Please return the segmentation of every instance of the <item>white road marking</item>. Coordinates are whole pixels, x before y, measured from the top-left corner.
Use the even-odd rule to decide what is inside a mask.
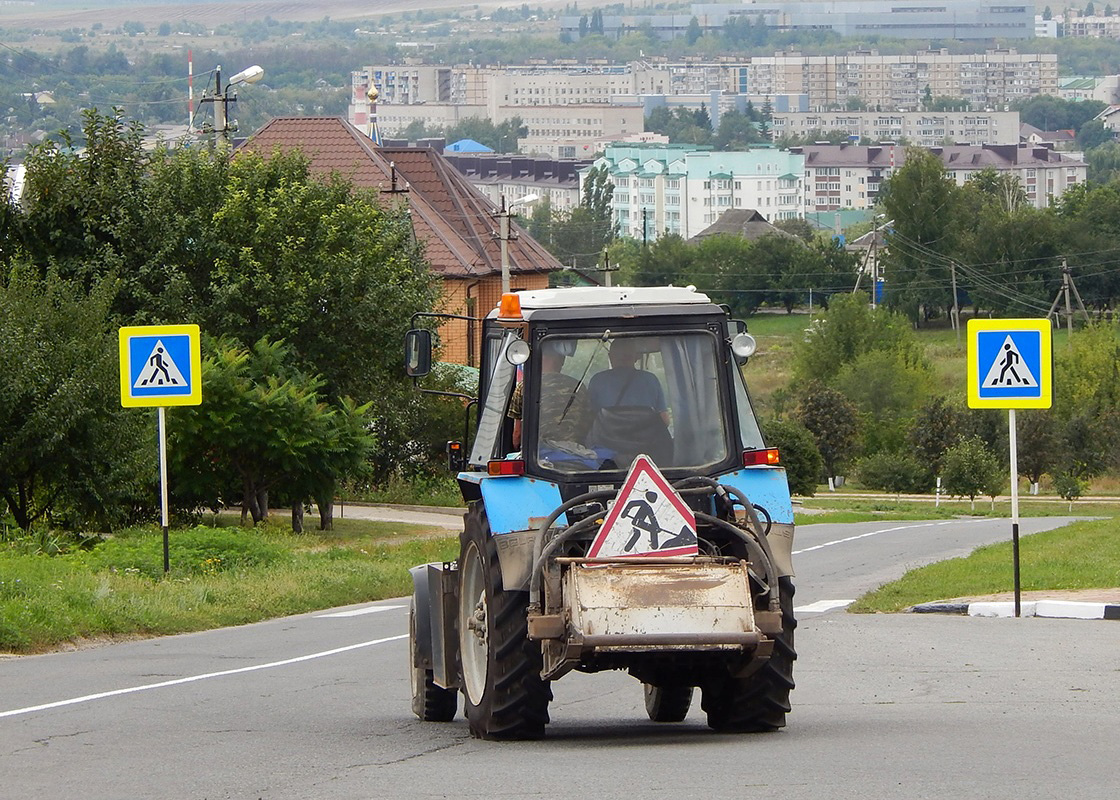
[[[339,618],[352,617],[380,612],[390,610],[402,609],[408,607],[404,605],[382,605],[380,606],[372,606],[340,612],[315,615],[316,619],[329,618]]]
[[[39,705],[0,712],[0,718],[11,717],[112,697],[195,682],[208,679],[256,671],[289,665],[407,638],[408,634],[399,635],[373,640],[274,662],[197,675],[155,683],[113,690]]]
[[[845,607],[856,601],[852,599],[841,599],[837,600],[828,600],[820,601],[804,606],[794,608],[795,613],[822,613],[833,609]]]
[[[828,542],[799,550],[793,551],[792,555],[797,555],[836,545],[850,542],[865,538],[898,531],[927,527],[975,522],[984,520],[951,520],[946,522],[930,523],[924,523],[913,525],[905,525],[879,530]]]

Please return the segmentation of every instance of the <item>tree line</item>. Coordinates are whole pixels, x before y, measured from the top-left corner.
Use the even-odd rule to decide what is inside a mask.
[[[151,518],[155,512],[154,412],[120,408],[115,333],[121,325],[195,323],[203,329],[203,405],[168,411],[174,506],[185,511],[239,503],[257,522],[277,501],[298,508],[313,499],[326,511],[340,480],[384,481],[397,469],[419,469],[439,452],[420,431],[461,426],[461,410],[454,404],[417,404],[402,377],[397,353],[412,312],[433,308],[439,294],[404,208],[388,204],[336,177],[316,177],[300,153],[258,155],[185,148],[146,151],[141,145],[143,128],[116,115],[87,114],[84,152],[47,142],[30,153],[23,196],[0,206],[0,498],[15,524],[105,528]]]

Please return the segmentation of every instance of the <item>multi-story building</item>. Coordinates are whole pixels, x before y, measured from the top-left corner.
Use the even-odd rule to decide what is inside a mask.
[[[1060,31],[1063,38],[1087,38],[1120,39],[1120,17],[1111,16],[1082,15],[1071,8],[1061,23]]]
[[[842,145],[811,145],[790,150],[804,156],[805,213],[874,207],[883,182],[905,163],[907,148],[888,144],[872,146]],[[1046,208],[1073,186],[1086,182],[1087,164],[1082,160],[1046,147],[1023,143],[1017,144],[954,145],[928,148],[942,160],[948,174],[961,186],[981,170],[989,168],[1018,177],[1031,204],[1039,208]]]
[[[613,186],[612,213],[622,235],[649,241],[665,233],[690,238],[717,220],[724,211],[735,208],[755,208],[770,220],[802,216],[802,177],[804,157],[787,151],[768,149],[733,152],[717,152],[688,145],[646,146],[611,145],[592,167],[607,166]]]
[[[503,199],[508,203],[533,195],[548,200],[552,211],[567,211],[581,203],[579,171],[588,168],[592,163],[590,159],[562,159],[494,154],[444,152],[444,159],[456,167],[470,183],[496,205],[500,206]]]
[[[811,31],[830,30],[847,37],[883,36],[900,39],[961,39],[984,40],[1029,38],[1035,33],[1034,4],[1001,0],[939,0],[934,5],[926,0],[830,0],[826,2],[798,0],[761,0],[747,3],[699,3],[691,5],[691,14],[657,15],[650,17],[607,16],[603,18],[603,34],[616,39],[642,24],[660,38],[671,39],[686,36],[694,18],[702,30],[719,31],[730,22],[745,18],[755,25],[760,20],[769,29],[784,31]],[[561,32],[576,39],[582,34],[579,16],[561,17]]]
[[[773,114],[771,126],[775,138],[842,131],[856,140],[907,142],[914,145],[929,147],[951,143],[965,143],[975,145],[999,143],[1013,143],[1019,141],[1020,121],[1018,112],[918,112],[841,112],[786,113],[778,112]]]
[[[952,54],[945,50],[931,50],[910,55],[884,56],[872,51],[856,52],[841,56],[805,56],[797,53],[751,58],[748,63],[731,68],[739,93],[765,95],[785,93],[807,93],[810,112],[855,107],[876,110],[919,110],[927,96],[962,98],[975,110],[1001,108],[1014,101],[1040,94],[1058,95],[1057,54],[1019,54],[1012,50],[996,50],[981,54]]]

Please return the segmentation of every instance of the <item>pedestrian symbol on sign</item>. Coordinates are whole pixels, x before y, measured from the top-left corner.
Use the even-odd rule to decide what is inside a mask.
[[[639,455],[634,461],[615,502],[606,516],[588,552],[590,558],[694,556],[698,553],[698,543],[694,513],[646,455]]]
[[[150,386],[186,386],[186,380],[165,347],[162,340],[157,340],[133,387],[135,389]]]
[[[1038,387],[1038,382],[1023,359],[1011,335],[1008,334],[991,365],[981,386],[982,390],[1003,387]]]

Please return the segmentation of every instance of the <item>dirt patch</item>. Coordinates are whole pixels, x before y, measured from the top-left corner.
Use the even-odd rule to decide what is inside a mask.
[[[1027,602],[1046,600],[1052,600],[1082,602],[1091,602],[1111,604],[1120,604],[1120,588],[1106,589],[1054,590],[1022,591],[1020,600]],[[936,602],[953,603],[994,602],[1014,602],[1014,591],[979,596],[974,596],[954,598]]]

